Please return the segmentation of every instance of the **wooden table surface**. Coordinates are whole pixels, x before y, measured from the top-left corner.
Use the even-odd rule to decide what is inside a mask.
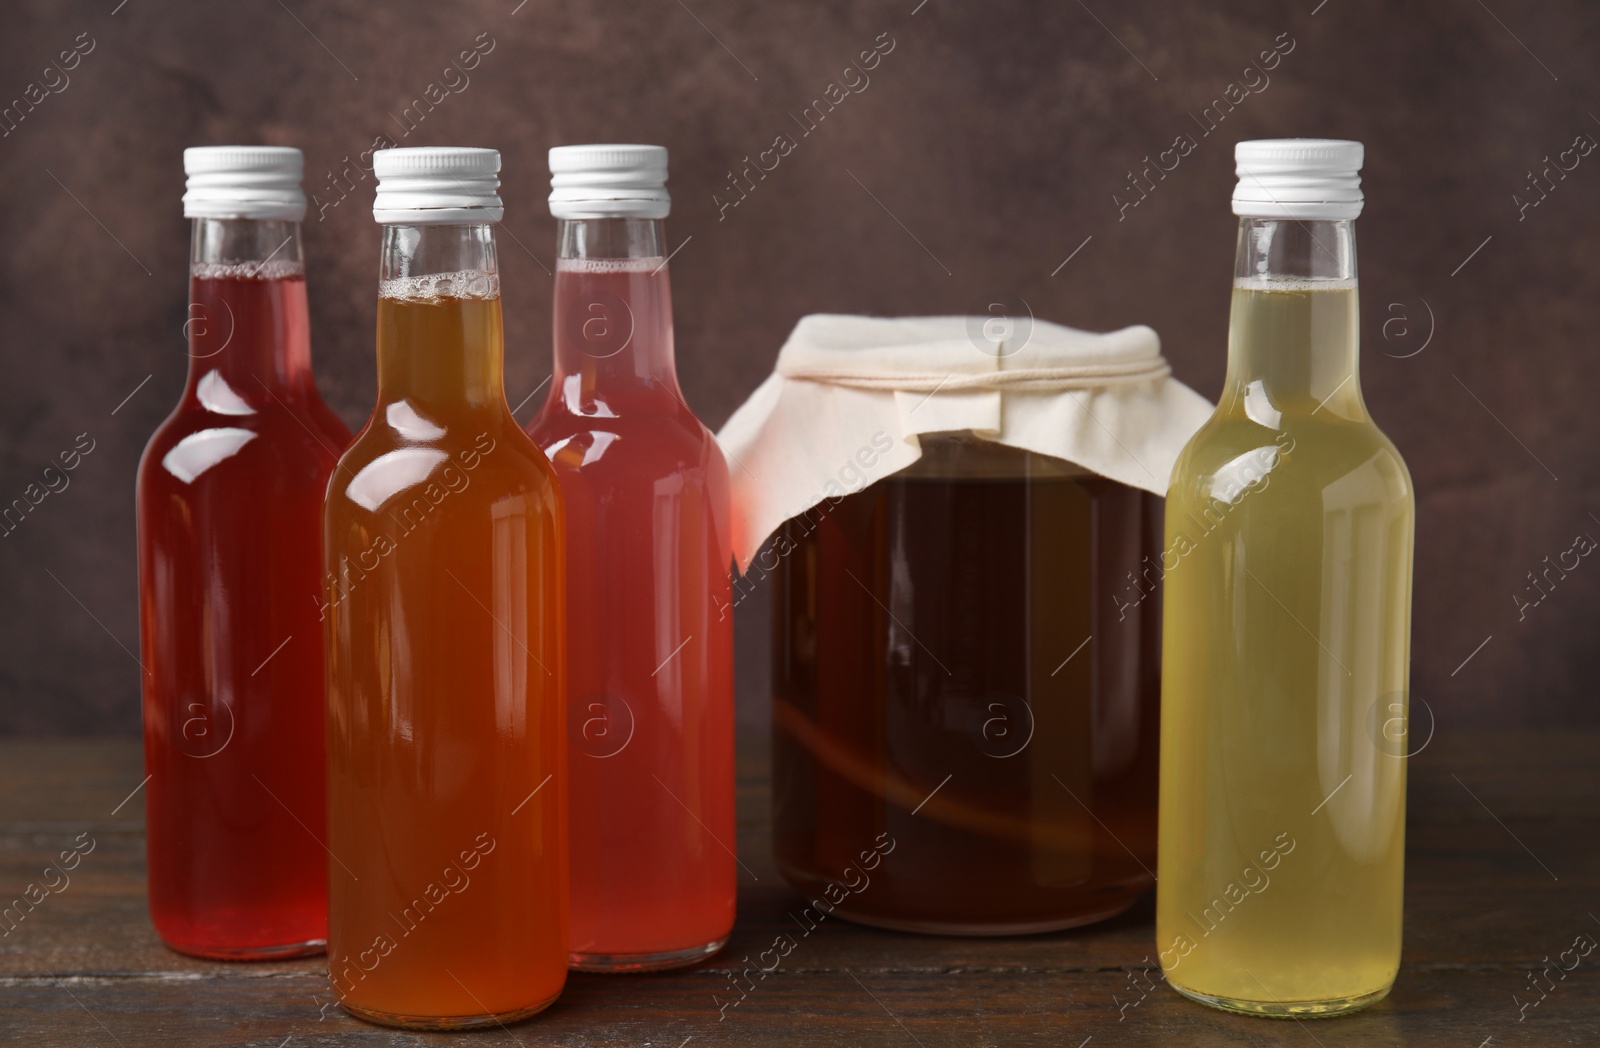
[[[65,885],[0,941],[0,1044],[33,1046],[340,1045],[807,1046],[1172,1045],[1445,1046],[1456,1048],[1600,1044],[1600,951],[1563,973],[1553,965],[1581,934],[1600,940],[1600,733],[1441,736],[1411,762],[1404,959],[1398,983],[1386,1002],[1350,1018],[1301,1022],[1233,1017],[1187,1002],[1160,983],[1152,952],[1152,903],[1148,898],[1120,919],[1076,932],[1009,939],[931,938],[871,930],[833,919],[822,924],[721,1018],[713,996],[729,1001],[730,972],[789,930],[803,901],[780,879],[771,860],[764,740],[742,741],[739,853],[752,873],[741,875],[738,924],[724,954],[694,969],[642,977],[572,976],[559,1003],[531,1022],[477,1033],[411,1034],[365,1025],[333,1007],[321,959],[263,964],[209,963],[167,952],[154,935],[145,909],[140,752],[134,741],[4,741],[0,752],[0,906],[40,879],[47,860],[87,833],[95,844]]]

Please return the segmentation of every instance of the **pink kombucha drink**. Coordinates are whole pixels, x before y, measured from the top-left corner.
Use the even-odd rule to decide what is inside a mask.
[[[722,947],[733,924],[736,893],[730,500],[727,466],[715,439],[684,402],[675,372],[670,293],[662,220],[667,212],[665,149],[646,146],[595,146],[552,149],[553,211],[561,221],[554,299],[554,372],[548,399],[528,430],[556,467],[564,500],[567,532],[568,702],[572,966],[593,971],[643,971],[693,963]]]

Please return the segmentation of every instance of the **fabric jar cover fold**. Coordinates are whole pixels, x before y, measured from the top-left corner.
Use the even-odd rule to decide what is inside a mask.
[[[734,553],[742,572],[777,526],[825,501],[853,493],[914,464],[921,456],[921,435],[956,431],[1070,462],[1112,480],[1164,496],[1177,454],[1213,410],[1209,401],[1171,377],[1155,332],[1143,324],[1099,335],[1035,319],[1013,342],[991,339],[985,328],[994,318],[959,316],[888,318],[822,314],[803,317],[779,353],[776,370],[732,416],[717,436],[732,465]]]

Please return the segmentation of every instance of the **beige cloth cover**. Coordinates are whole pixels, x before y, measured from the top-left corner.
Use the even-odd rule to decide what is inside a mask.
[[[1071,462],[1114,480],[1164,496],[1176,456],[1213,409],[1205,399],[1171,377],[1155,332],[1143,324],[1100,335],[1034,319],[1026,324],[965,316],[886,318],[820,314],[803,317],[778,356],[776,370],[730,418],[717,437],[729,459],[733,493],[734,553],[742,571],[778,525],[829,498],[853,493],[918,461],[923,434],[957,431]]]

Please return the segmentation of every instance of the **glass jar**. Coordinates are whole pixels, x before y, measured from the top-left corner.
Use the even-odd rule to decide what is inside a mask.
[[[774,846],[783,875],[824,910],[867,924],[926,933],[979,935],[1045,932],[1103,920],[1126,909],[1154,883],[1158,751],[1161,499],[1058,459],[963,435],[926,435],[916,464],[852,494],[828,500],[783,524],[762,556],[774,569]]]

